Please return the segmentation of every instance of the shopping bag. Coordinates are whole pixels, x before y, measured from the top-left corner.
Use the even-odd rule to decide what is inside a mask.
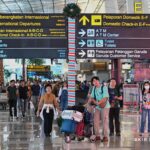
[[[62,113],[61,117],[63,118],[61,119],[68,119],[73,120],[73,116],[74,112],[73,110],[64,110]]]
[[[30,109],[33,110],[35,109],[32,101],[30,101]]]
[[[72,116],[75,121],[77,122],[81,122],[83,119],[83,114],[81,112],[75,111],[74,110],[73,116]]]

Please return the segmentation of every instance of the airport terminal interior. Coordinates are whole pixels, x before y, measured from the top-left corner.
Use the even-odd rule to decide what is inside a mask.
[[[150,39],[150,0],[0,0],[0,150],[102,150],[148,150],[150,146],[150,49],[149,45]],[[98,99],[99,95],[106,95],[100,98],[104,100],[107,96],[105,106],[101,107]],[[64,122],[70,120],[72,121],[70,126],[66,123],[67,128],[63,126]],[[111,93],[114,81],[116,83],[115,90]],[[94,92],[101,87],[101,93]],[[81,106],[84,107],[84,112],[80,111]],[[99,112],[101,115],[94,115]],[[53,102],[48,103],[48,99]],[[101,135],[96,135],[97,131]],[[50,129],[51,123],[53,128]],[[88,119],[89,115],[92,119]],[[49,119],[46,123],[45,119]],[[88,136],[86,132],[90,132]],[[70,14],[74,15],[73,18]]]

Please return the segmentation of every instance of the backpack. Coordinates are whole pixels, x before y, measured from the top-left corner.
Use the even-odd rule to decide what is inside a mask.
[[[107,98],[103,103],[99,104],[100,109],[101,108],[105,108],[105,107],[107,103],[107,99],[108,100]],[[96,93],[95,95],[96,86],[94,89],[94,98],[96,101]],[[103,94],[103,90],[104,86],[103,84],[101,87],[101,94]]]
[[[85,110],[84,115],[84,123],[87,124],[91,124],[92,120],[92,114],[87,110]]]

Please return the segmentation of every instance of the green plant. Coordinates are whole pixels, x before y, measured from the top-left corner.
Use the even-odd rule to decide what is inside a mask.
[[[79,16],[79,15],[81,11],[80,7],[76,4],[74,3],[69,3],[71,4],[67,4],[67,5],[63,10],[63,12],[65,16],[73,18]]]
[[[27,62],[28,65],[43,65],[45,63],[44,59],[28,59]]]

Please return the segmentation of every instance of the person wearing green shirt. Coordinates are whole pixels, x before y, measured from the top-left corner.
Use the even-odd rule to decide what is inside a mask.
[[[101,141],[100,134],[100,115],[102,118],[101,117],[102,122],[103,136],[102,142],[108,142],[108,121],[110,105],[108,100],[109,96],[108,91],[108,87],[101,84],[99,78],[95,76],[95,77],[92,78],[92,82],[94,86],[91,94],[91,102],[95,105],[96,105],[94,113],[94,128],[96,139],[96,141],[99,140]],[[101,109],[100,104],[104,102],[105,100],[106,102],[106,104],[104,108],[102,108]]]

